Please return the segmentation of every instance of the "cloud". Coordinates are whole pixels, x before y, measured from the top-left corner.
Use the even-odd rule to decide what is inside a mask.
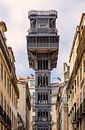
[[[1,20],[5,20],[8,30],[6,34],[8,40],[7,43],[8,45],[12,46],[13,50],[15,54],[16,64],[17,71],[17,75],[26,75],[30,72],[28,66],[27,47],[26,49],[27,44],[26,41],[26,37],[27,31],[29,27],[28,12],[28,11],[32,9],[41,10],[45,10],[54,9],[58,11],[57,27],[58,27],[60,38],[60,44],[58,61],[57,70],[55,69],[52,71],[56,74],[60,76],[62,72],[62,68],[63,62],[68,62],[70,53],[70,49],[72,44],[73,37],[75,30],[76,27],[79,23],[80,18],[85,9],[84,4],[85,6],[85,1],[75,0],[53,0],[14,0],[16,1],[10,0],[0,0],[0,16]]]

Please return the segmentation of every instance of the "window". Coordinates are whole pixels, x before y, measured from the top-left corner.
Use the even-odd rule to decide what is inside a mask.
[[[38,86],[42,86],[42,76],[40,74],[38,77]]]
[[[83,88],[83,97],[85,100],[85,85]]]
[[[47,86],[48,84],[48,78],[45,74],[45,76],[43,76],[43,86]]]
[[[82,79],[82,64],[80,67],[80,82]]]
[[[11,99],[11,81],[9,84],[9,89],[10,97]]]
[[[38,93],[38,103],[48,103],[48,94],[46,93]]]
[[[13,101],[13,88],[12,90],[12,103]]]
[[[9,106],[7,104],[7,113],[9,117]]]
[[[42,69],[42,60],[38,60],[38,68],[39,70]]]
[[[6,100],[4,98],[4,110],[6,113]]]
[[[82,91],[80,94],[80,103],[82,103]]]
[[[85,73],[85,59],[83,62],[83,70]]]
[[[46,69],[48,69],[48,60],[46,60]]]
[[[40,70],[44,69],[44,70],[48,69],[48,60],[39,59],[38,62],[38,69]]]
[[[74,84],[75,92],[76,94],[76,80],[74,80]]]
[[[4,84],[6,88],[6,71],[4,71]]]
[[[77,87],[79,87],[79,76],[77,76]]]
[[[9,94],[9,79],[7,77],[7,91]]]
[[[15,107],[17,110],[17,97],[15,95]]]
[[[74,118],[76,121],[76,102],[74,105]]]
[[[14,122],[13,113],[12,111],[12,126],[14,126]]]
[[[48,85],[48,77],[46,75],[46,85]]]
[[[1,105],[3,108],[3,94],[1,92]]]
[[[1,80],[3,80],[3,64],[1,62]]]
[[[10,120],[11,118],[11,107],[10,109]]]

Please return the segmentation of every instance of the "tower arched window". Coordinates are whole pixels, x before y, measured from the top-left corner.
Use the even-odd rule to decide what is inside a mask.
[[[45,76],[43,76],[43,86],[45,86]]]
[[[43,82],[43,77],[41,75],[40,80],[40,85],[42,88]]]
[[[48,78],[46,74],[44,77],[44,86],[48,86]]]
[[[43,82],[42,76],[40,74],[38,77],[38,86],[42,86]]]
[[[46,84],[48,87],[48,77],[46,75]]]

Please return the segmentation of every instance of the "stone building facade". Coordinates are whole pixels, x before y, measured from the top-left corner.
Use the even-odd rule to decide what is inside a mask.
[[[19,91],[17,85],[17,81],[15,69],[15,63],[14,65],[15,60],[14,55],[12,49],[12,48],[7,46],[6,41],[5,33],[7,30],[6,24],[5,23],[1,21],[0,24],[0,130],[16,130],[17,128],[17,99],[19,96]]]
[[[31,122],[30,123],[30,118],[31,114],[30,116],[31,105],[30,102],[31,100],[29,88],[28,83],[23,79],[25,78],[19,78],[17,83],[19,90],[20,93],[19,96],[17,107],[18,112],[21,117],[21,118],[23,122],[23,124],[22,129],[24,125],[24,129],[22,130],[30,130],[30,126]]]
[[[82,15],[79,26],[77,26],[74,37],[73,42],[73,43],[70,55],[70,61],[69,59],[70,65],[70,78],[68,84],[67,92],[68,96],[68,116],[69,114],[68,120],[69,126],[69,130],[85,130],[85,14],[82,14]]]

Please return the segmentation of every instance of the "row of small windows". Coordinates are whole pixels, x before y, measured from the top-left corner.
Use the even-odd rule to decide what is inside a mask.
[[[38,103],[48,103],[48,94],[46,93],[38,93]]]
[[[56,37],[36,37],[38,38],[34,37],[30,37],[26,40],[28,40],[28,43],[57,43],[58,42],[58,38]]]
[[[40,70],[44,69],[44,70],[48,69],[48,60],[39,59],[38,62],[38,68],[39,70],[42,69]]]
[[[38,85],[39,87],[43,87],[48,86],[48,77],[46,75],[44,76],[39,75],[38,78]]]

